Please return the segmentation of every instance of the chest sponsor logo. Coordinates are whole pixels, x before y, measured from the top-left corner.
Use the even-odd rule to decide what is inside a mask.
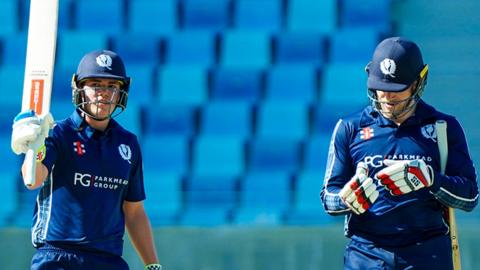
[[[122,186],[127,186],[129,181],[125,179],[112,177],[92,175],[93,174],[84,174],[75,172],[74,177],[74,186],[78,186],[94,188],[101,189],[115,190]]]
[[[73,148],[74,152],[76,152],[78,156],[81,156],[85,154],[86,152],[85,147],[84,143],[83,145],[80,141],[76,141],[74,142],[73,143]]]
[[[131,163],[131,161],[130,161],[132,154],[131,148],[127,145],[123,144],[120,144],[118,148],[120,154],[123,159],[126,160],[130,165]]]
[[[365,128],[363,128],[360,132],[360,138],[363,140],[367,140],[373,137],[374,136],[374,132],[373,128],[369,127]]]
[[[421,128],[421,132],[424,137],[428,139],[430,139],[434,142],[437,142],[437,134],[436,129],[434,124],[429,124],[422,127]]]
[[[423,160],[428,163],[432,162],[432,160],[433,160],[431,156],[426,156],[410,154],[398,154],[396,155],[385,155],[387,156],[380,155],[366,156],[363,161],[367,164],[369,168],[378,168],[383,167],[383,160],[387,159],[396,160],[415,160],[419,159]]]

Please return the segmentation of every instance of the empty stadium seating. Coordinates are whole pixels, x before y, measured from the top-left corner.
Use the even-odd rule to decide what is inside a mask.
[[[316,225],[341,221],[327,216],[322,209],[318,195],[322,184],[331,132],[339,118],[367,104],[364,68],[377,42],[392,31],[391,0],[370,0],[359,6],[354,0],[114,0],[105,1],[84,0],[61,0],[60,5],[59,30],[52,104],[52,112],[57,120],[68,117],[74,108],[71,102],[71,78],[81,57],[88,51],[105,48],[117,51],[126,62],[127,72],[132,79],[127,109],[116,120],[138,136],[142,148],[146,196],[145,206],[154,226],[220,226],[224,225],[241,226]],[[11,168],[19,168],[21,158],[10,154],[9,139],[12,118],[19,113],[26,45],[28,5],[18,0],[2,0],[0,4],[0,94],[0,127],[1,157]],[[36,193],[25,191],[16,171],[2,173],[8,191],[7,202],[0,207],[0,226],[29,226]],[[21,213],[13,216],[14,210]]]

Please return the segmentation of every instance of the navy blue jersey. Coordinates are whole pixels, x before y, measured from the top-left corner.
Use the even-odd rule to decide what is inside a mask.
[[[140,149],[136,136],[122,128],[115,120],[111,119],[106,130],[102,132],[94,129],[87,125],[83,119],[76,110],[70,117],[57,123],[51,135],[46,139],[47,154],[43,163],[48,169],[49,175],[39,192],[35,209],[32,239],[34,246],[40,246],[46,242],[57,245],[85,250],[100,251],[118,255],[122,255],[124,228],[124,217],[122,206],[124,201],[140,201],[145,199],[145,195],[143,183],[142,160]]]
[[[475,207],[478,201],[478,192],[475,169],[469,154],[463,129],[455,118],[439,112],[420,100],[414,114],[399,126],[386,118],[369,106],[362,111],[339,120],[334,130],[330,146],[326,174],[321,193],[323,204],[328,213],[334,215],[346,214],[345,232],[348,237],[354,237],[385,246],[399,246],[411,244],[436,235],[448,233],[448,227],[443,217],[444,205],[470,211]],[[381,186],[377,186],[380,196],[368,211],[361,215],[352,214],[337,194],[355,173],[356,166],[361,160],[368,165],[369,177],[373,178],[376,173],[386,167],[382,164],[384,159],[405,160],[422,159],[434,169],[434,181],[433,186],[399,196],[393,196]],[[436,139],[435,122],[440,119],[446,120],[449,152],[445,175],[440,173],[440,158]]]

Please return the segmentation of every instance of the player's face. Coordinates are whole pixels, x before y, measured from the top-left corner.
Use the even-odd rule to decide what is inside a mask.
[[[121,86],[121,82],[117,80],[105,79],[87,79],[83,85],[83,89],[85,94],[86,108],[91,114],[101,119],[104,118],[109,117],[113,112],[119,99]]]
[[[413,84],[405,90],[401,92],[385,92],[380,90],[376,90],[377,99],[380,103],[383,115],[388,118],[392,118],[393,116],[401,114],[406,107],[410,104],[411,100],[410,98],[412,95],[414,84]]]

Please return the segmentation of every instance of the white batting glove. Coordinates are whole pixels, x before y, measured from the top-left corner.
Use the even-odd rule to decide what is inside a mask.
[[[378,172],[375,176],[386,189],[389,190],[392,195],[403,195],[422,188],[431,186],[433,183],[433,171],[432,167],[426,164],[425,161],[419,159],[417,160],[384,160],[384,163],[387,167]]]
[[[342,200],[350,209],[354,213],[358,215],[363,214],[375,202],[379,195],[379,193],[376,189],[377,187],[374,182],[371,178],[367,177],[368,172],[368,168],[365,163],[359,162],[357,166],[356,173],[346,185],[342,189],[339,194]]]
[[[20,112],[14,119],[14,122],[12,128],[12,134],[11,147],[14,153],[18,155],[27,152],[31,148],[36,150],[41,148],[44,144],[45,138],[48,137],[48,132],[53,126],[54,121],[52,116],[50,113],[42,117],[36,116],[33,111]]]

